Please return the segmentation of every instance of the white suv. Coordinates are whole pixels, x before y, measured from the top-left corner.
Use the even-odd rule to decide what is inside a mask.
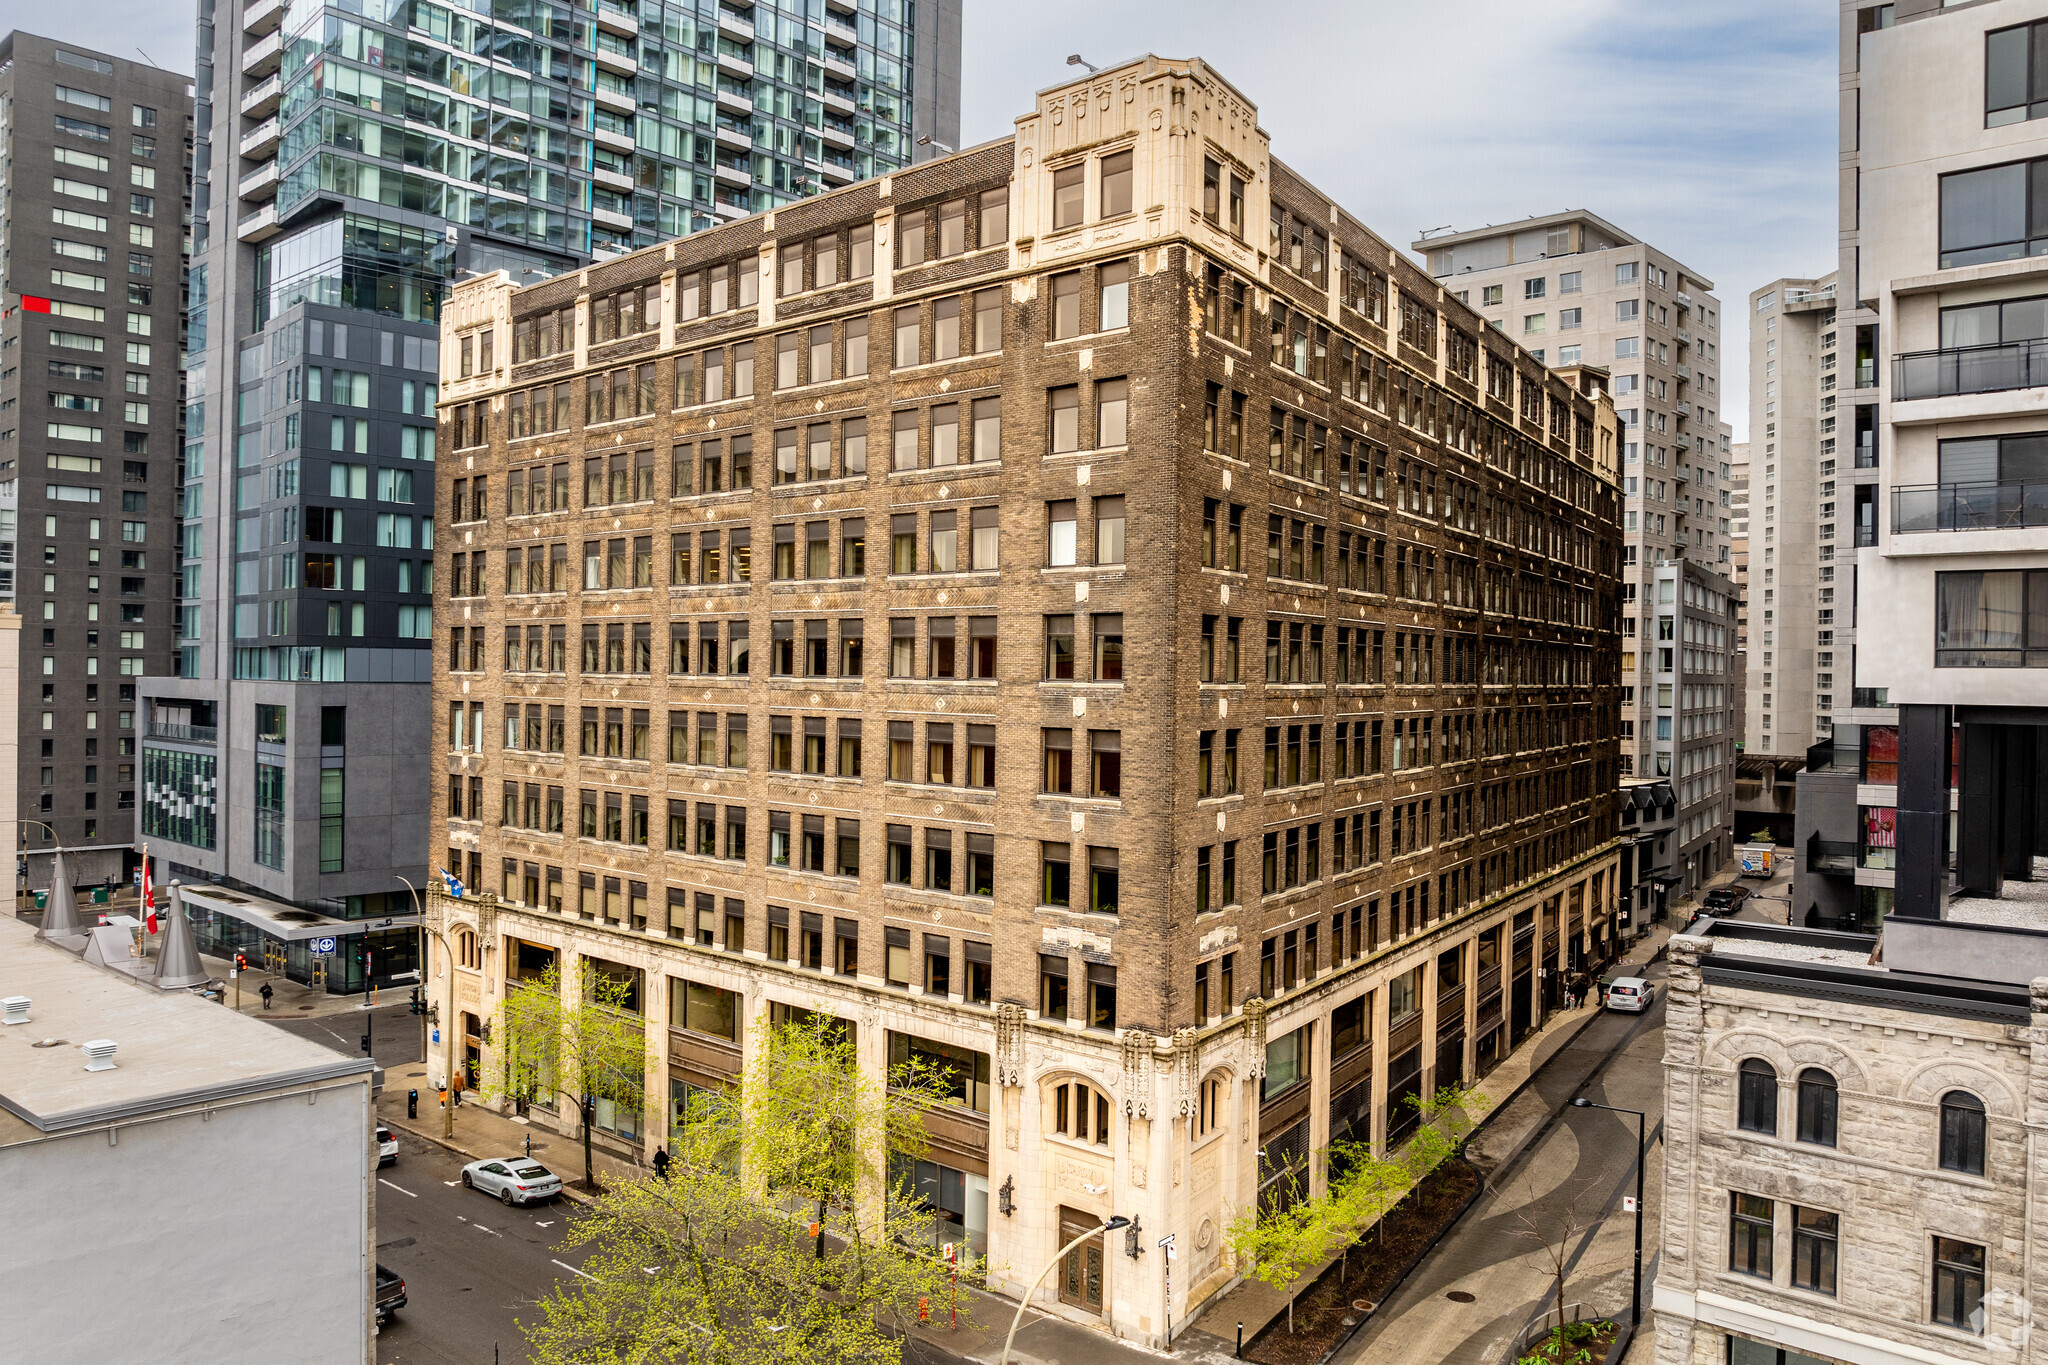
[[[1642,1013],[1654,1002],[1655,987],[1645,979],[1636,977],[1620,977],[1608,983],[1604,1002],[1605,1008],[1610,1011]]]

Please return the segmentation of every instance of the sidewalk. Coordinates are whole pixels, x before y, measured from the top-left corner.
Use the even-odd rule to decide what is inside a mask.
[[[1536,1134],[1548,1112],[1542,1103],[1517,1104],[1531,1080],[1601,1014],[1597,1004],[1583,1004],[1575,1010],[1554,1012],[1543,1028],[1473,1087],[1492,1101],[1485,1118],[1466,1144],[1467,1156],[1483,1175],[1502,1167]],[[1234,1356],[1237,1323],[1242,1323],[1247,1343],[1287,1309],[1287,1294],[1249,1277],[1205,1307],[1183,1336],[1176,1337],[1177,1351],[1219,1352],[1222,1357]],[[1652,925],[1649,934],[1624,952],[1602,976],[1624,975],[1649,963],[1686,917],[1674,910],[1664,923]],[[1306,1285],[1328,1265],[1328,1260],[1299,1283]]]
[[[580,1125],[568,1134],[557,1134],[541,1124],[494,1112],[488,1105],[469,1098],[456,1107],[453,1139],[443,1138],[444,1123],[436,1091],[430,1087],[424,1065],[414,1064],[387,1071],[385,1087],[377,1103],[378,1118],[396,1131],[401,1130],[473,1160],[522,1154],[530,1137],[533,1155],[564,1180],[566,1198],[586,1204],[589,1196],[579,1187],[584,1173]],[[649,1174],[649,1168],[613,1155],[600,1144],[593,1143],[593,1166],[600,1181],[631,1181]],[[407,1092],[419,1090],[419,1118],[407,1119]]]

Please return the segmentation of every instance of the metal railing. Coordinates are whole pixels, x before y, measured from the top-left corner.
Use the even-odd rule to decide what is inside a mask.
[[[1809,838],[1807,849],[1807,871],[1823,873],[1854,873],[1858,858],[1858,845],[1853,841],[1837,841],[1821,840],[1817,833]]]
[[[1893,489],[1893,529],[1895,534],[1936,531],[1968,531],[2048,526],[2048,482],[1954,484],[1904,486]]]
[[[217,744],[217,727],[197,725],[151,722],[146,729],[145,738],[151,738],[210,744]]]
[[[2048,340],[2034,340],[1900,354],[1894,357],[1893,398],[1905,400],[2012,390],[2048,385]]]

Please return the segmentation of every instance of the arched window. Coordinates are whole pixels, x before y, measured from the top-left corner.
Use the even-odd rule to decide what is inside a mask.
[[[1051,1088],[1051,1128],[1056,1132],[1079,1141],[1106,1146],[1110,1140],[1111,1114],[1109,1096],[1085,1083],[1065,1082]]]
[[[1775,1136],[1777,1111],[1777,1079],[1775,1071],[1769,1063],[1758,1057],[1743,1060],[1739,1069],[1738,1125],[1741,1129]]]
[[[1194,1130],[1195,1136],[1199,1139],[1219,1130],[1227,1121],[1227,1091],[1223,1073],[1218,1073],[1203,1081],[1198,1092],[1198,1106]]]
[[[1944,1169],[1980,1176],[1985,1172],[1986,1111],[1981,1100],[1969,1092],[1957,1090],[1944,1094],[1940,1107],[1940,1166]]]
[[[1835,1078],[1825,1071],[1809,1067],[1799,1074],[1797,1092],[1797,1141],[1833,1147],[1837,1142],[1837,1112],[1838,1092]]]
[[[454,946],[459,966],[476,970],[481,970],[481,956],[478,936],[474,931],[466,928],[456,929],[454,937]]]

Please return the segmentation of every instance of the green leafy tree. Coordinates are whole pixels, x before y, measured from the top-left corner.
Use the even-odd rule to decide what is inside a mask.
[[[926,1307],[943,1312],[949,1288],[949,1266],[932,1253],[936,1221],[905,1181],[890,1179],[890,1157],[917,1157],[928,1147],[922,1117],[954,1089],[945,1068],[912,1062],[892,1069],[886,1088],[861,1075],[853,1046],[834,1020],[820,1017],[770,1026],[741,1082],[723,1093],[699,1092],[671,1131],[671,1173],[618,1186],[573,1222],[566,1246],[589,1248],[583,1277],[560,1285],[540,1302],[541,1320],[523,1327],[536,1365],[711,1364],[832,1361],[861,1365],[897,1365],[902,1356],[901,1330]],[[985,1267],[961,1248],[960,1276],[979,1279]]]
[[[499,1076],[482,1078],[481,1087],[487,1097],[505,1095],[530,1100],[541,1094],[558,1095],[577,1109],[581,1121],[585,1188],[596,1190],[591,1131],[595,1101],[603,1100],[635,1112],[642,1109],[648,1060],[645,1025],[640,1015],[636,981],[601,971],[585,958],[573,994],[564,991],[562,969],[556,963],[532,980],[510,981],[497,1013],[497,1036],[503,1063]]]
[[[1490,1101],[1477,1090],[1446,1087],[1427,1097],[1409,1096],[1422,1121],[1401,1147],[1383,1157],[1374,1155],[1369,1144],[1339,1141],[1323,1154],[1328,1176],[1323,1194],[1310,1199],[1296,1171],[1284,1176],[1283,1196],[1246,1209],[1230,1224],[1225,1240],[1251,1276],[1287,1294],[1289,1331],[1293,1330],[1294,1301],[1303,1281],[1381,1220],[1420,1181],[1456,1151]]]

